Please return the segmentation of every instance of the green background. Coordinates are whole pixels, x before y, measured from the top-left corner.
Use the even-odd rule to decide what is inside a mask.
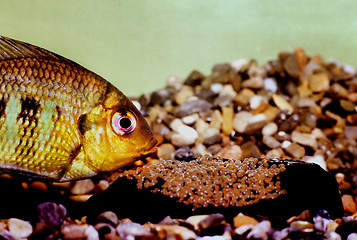
[[[292,51],[297,47],[303,47],[308,55],[320,54],[327,60],[336,59],[344,64],[357,66],[357,1],[348,0],[320,1],[303,0],[297,1],[229,0],[203,0],[199,1],[185,0],[179,1],[157,0],[32,0],[0,0],[0,34],[37,45],[53,51],[77,62],[107,79],[128,95],[134,96],[161,88],[165,85],[167,77],[171,75],[186,77],[194,68],[209,75],[211,67],[217,63],[228,62],[241,58],[258,60],[258,64],[264,64],[267,60],[275,59],[278,53],[284,50]]]

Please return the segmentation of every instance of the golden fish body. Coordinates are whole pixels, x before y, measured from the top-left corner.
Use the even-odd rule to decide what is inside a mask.
[[[0,40],[0,169],[59,181],[66,181],[90,177],[102,172],[115,170],[134,161],[144,155],[152,153],[157,141],[144,118],[127,97],[111,84],[99,76],[71,61],[41,48],[3,37]]]

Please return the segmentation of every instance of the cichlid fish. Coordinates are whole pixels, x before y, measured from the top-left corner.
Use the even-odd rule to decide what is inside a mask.
[[[110,83],[101,77],[68,59],[46,50],[29,44],[4,37],[0,37],[0,170],[7,171],[58,181],[66,181],[91,177],[101,172],[114,171],[126,165],[143,156],[150,154],[154,151],[157,141],[145,119],[128,98]]]

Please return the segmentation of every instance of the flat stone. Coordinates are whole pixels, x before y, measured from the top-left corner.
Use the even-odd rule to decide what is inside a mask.
[[[189,100],[183,103],[179,108],[176,116],[180,118],[195,113],[206,111],[212,108],[212,104],[202,99],[195,99],[193,100]]]
[[[317,142],[314,136],[310,134],[306,133],[302,133],[297,131],[293,131],[291,134],[291,137],[292,141],[298,143],[302,145],[309,146],[315,149],[316,147],[317,149]]]
[[[277,94],[273,94],[272,97],[273,100],[277,107],[281,110],[286,110],[290,113],[292,113],[294,110],[293,106],[286,100],[281,96]]]

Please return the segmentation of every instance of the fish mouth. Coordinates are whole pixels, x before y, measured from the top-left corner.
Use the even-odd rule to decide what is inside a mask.
[[[143,148],[140,152],[141,155],[144,156],[148,156],[152,154],[157,151],[157,146],[156,146],[158,142],[156,138],[152,138]]]

